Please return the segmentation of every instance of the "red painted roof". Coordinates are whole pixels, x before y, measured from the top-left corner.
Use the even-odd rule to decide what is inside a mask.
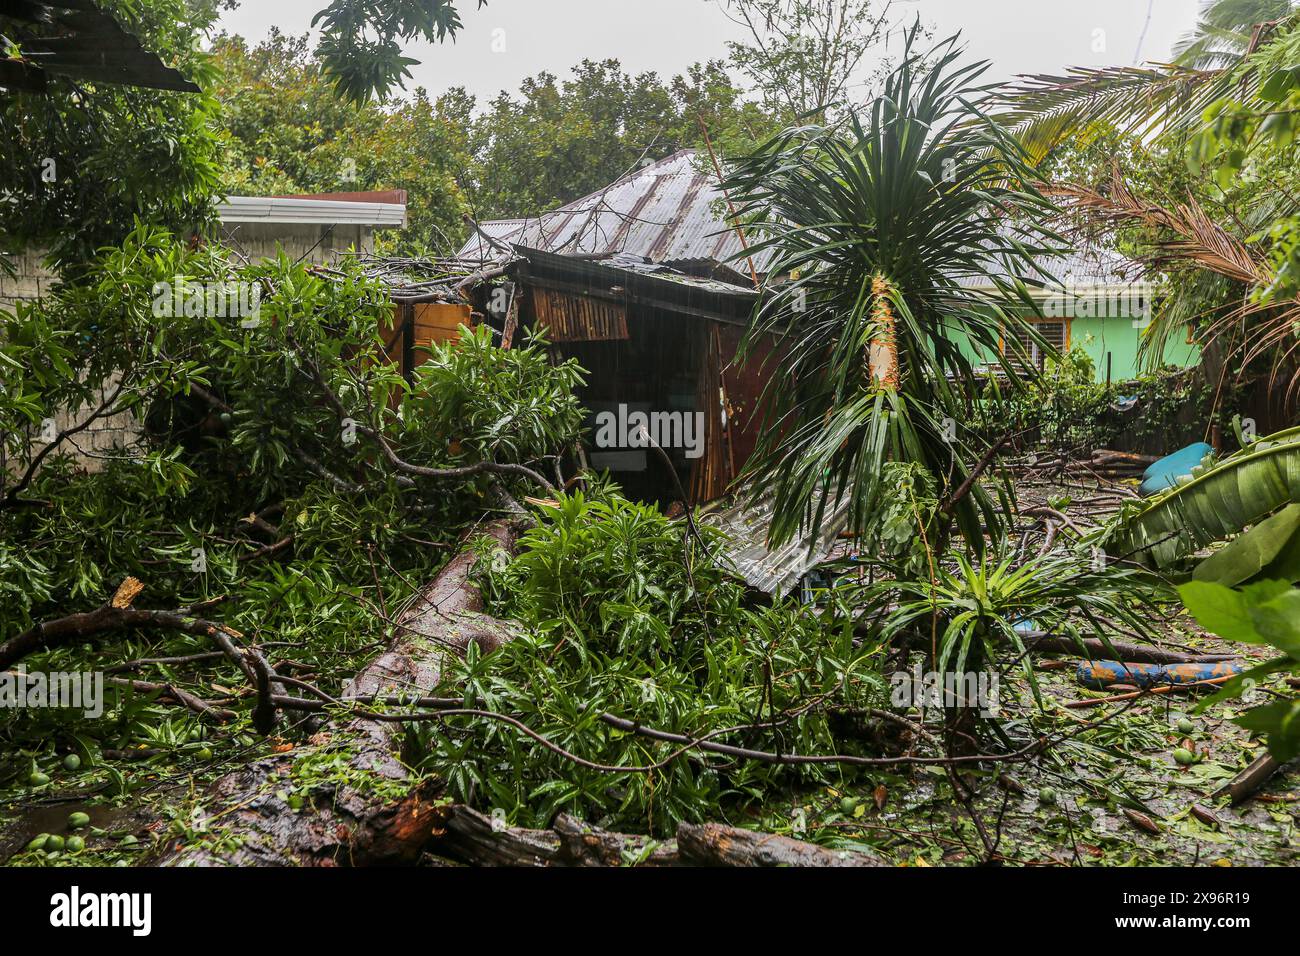
[[[309,194],[286,194],[269,198],[284,198],[322,200],[349,202],[395,204],[405,205],[407,201],[407,189],[394,189],[390,190],[355,192],[340,192]]]

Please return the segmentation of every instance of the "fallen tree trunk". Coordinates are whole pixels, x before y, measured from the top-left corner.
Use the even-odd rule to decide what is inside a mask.
[[[1281,767],[1281,763],[1269,754],[1265,753],[1256,759],[1224,786],[1214,793],[1214,797],[1230,796],[1231,805],[1236,806],[1252,797]]]
[[[1084,651],[1090,659],[1113,659],[1117,653],[1122,661],[1129,663],[1173,664],[1178,663],[1209,663],[1235,659],[1236,655],[1218,654],[1193,654],[1167,650],[1149,645],[1110,641],[1110,649],[1098,638],[1085,638],[1078,640],[1069,637],[1051,636],[1041,632],[1031,632],[1022,636],[1027,650],[1048,653],[1077,654]]]
[[[871,867],[885,865],[878,859],[861,852],[837,851],[782,836],[741,829],[714,823],[696,825],[681,823],[677,831],[677,850],[684,860],[695,865],[749,867]]]
[[[459,805],[445,807],[432,848],[438,854],[469,864],[516,867],[667,866],[776,867],[870,867],[887,865],[872,855],[855,851],[837,851],[782,836],[738,828],[719,823],[679,824],[674,840],[658,841],[646,836],[615,833],[587,824],[567,814],[560,814],[549,831],[511,827],[468,807]]]
[[[435,786],[410,787],[408,770],[401,758],[402,725],[354,715],[338,717],[312,738],[310,747],[259,760],[217,779],[208,793],[212,809],[199,840],[170,846],[161,862],[167,865],[223,866],[362,865],[414,862],[441,817]],[[341,696],[345,701],[427,693],[439,683],[443,659],[449,652],[462,656],[472,641],[487,653],[511,638],[499,622],[481,614],[481,595],[469,576],[478,554],[467,544],[404,611],[389,647],[356,676]],[[307,760],[332,753],[345,755],[350,780],[343,784],[313,782]],[[499,520],[478,528],[475,536],[486,535],[500,548],[512,552],[521,527],[517,521]]]
[[[1042,631],[1029,631],[1021,635],[1027,651],[1048,654],[1087,655],[1089,660],[1107,660],[1116,658],[1128,663],[1175,664],[1182,663],[1211,663],[1236,659],[1241,655],[1221,654],[1192,654],[1164,649],[1156,646],[1110,640],[1109,647],[1098,638],[1073,638],[1048,634]],[[907,647],[923,650],[929,648],[929,638],[925,635],[910,635],[904,639]],[[857,633],[868,633],[861,627]]]

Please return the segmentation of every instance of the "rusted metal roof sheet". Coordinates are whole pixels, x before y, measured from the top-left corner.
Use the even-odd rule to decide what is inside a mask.
[[[721,557],[750,586],[776,596],[786,595],[795,587],[807,572],[836,555],[839,535],[847,525],[849,497],[847,493],[827,510],[818,539],[814,543],[809,537],[797,535],[785,545],[772,549],[768,546],[768,533],[771,523],[774,500],[770,492],[751,504],[743,488],[732,506],[702,517],[729,535]]]
[[[739,233],[727,221],[726,203],[714,177],[703,169],[695,150],[684,150],[627,175],[599,191],[535,218],[498,220],[481,223],[481,228],[494,239],[568,256],[602,259],[619,255],[637,257],[654,264],[694,261],[725,263],[744,250]],[[489,260],[498,253],[476,233],[461,250],[461,258]],[[754,255],[755,269],[761,273],[770,256]],[[748,273],[748,262],[742,259],[731,262],[732,269]]]

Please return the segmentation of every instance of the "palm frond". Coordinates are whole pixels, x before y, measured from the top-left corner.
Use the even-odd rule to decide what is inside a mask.
[[[1084,217],[1112,226],[1118,223],[1133,222],[1170,231],[1175,236],[1155,247],[1147,261],[1154,266],[1176,261],[1188,261],[1225,277],[1254,286],[1271,282],[1272,272],[1263,256],[1211,219],[1193,196],[1186,203],[1164,206],[1140,199],[1129,190],[1121,175],[1113,175],[1108,195],[1086,187],[1065,183],[1044,186],[1044,193],[1066,202],[1068,207]]]
[[[1276,25],[1291,12],[1295,5],[1293,0],[1202,0],[1197,26],[1194,31],[1183,37],[1174,45],[1173,51],[1177,62],[1181,65],[1197,69],[1226,68],[1238,61],[1263,40],[1261,25]]]
[[[1002,91],[993,117],[1020,141],[1035,167],[1066,139],[1093,125],[1109,126],[1121,133],[1146,141],[1190,129],[1196,124],[1205,108],[1232,88],[1232,69],[1199,70],[1173,64],[1140,67],[1072,67],[1063,75],[1038,74],[1019,77]]]

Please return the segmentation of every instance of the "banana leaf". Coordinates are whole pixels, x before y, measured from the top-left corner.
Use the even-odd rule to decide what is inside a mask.
[[[1262,578],[1294,582],[1300,578],[1300,504],[1292,504],[1256,525],[1222,549],[1197,565],[1192,574],[1194,580],[1212,582],[1232,587]]]
[[[1106,536],[1105,549],[1112,557],[1135,561],[1160,571],[1174,566],[1199,549],[1245,531],[1289,504],[1300,504],[1300,428],[1292,428],[1261,439],[1213,465],[1195,470],[1190,481],[1122,512]]]

